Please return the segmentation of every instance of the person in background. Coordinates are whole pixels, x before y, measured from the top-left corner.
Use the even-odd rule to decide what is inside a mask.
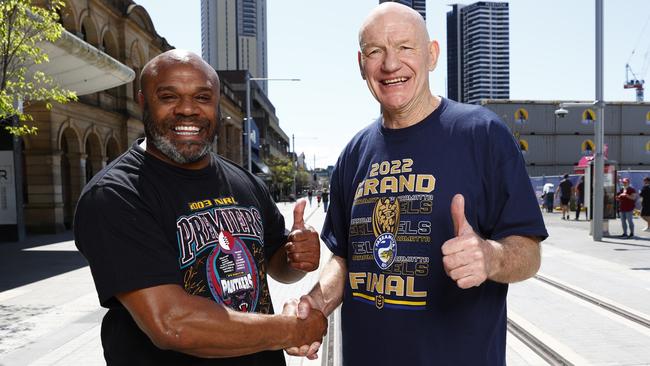
[[[312,189],[309,189],[307,194],[308,196],[309,205],[311,206],[312,203],[313,193]]]
[[[580,213],[584,204],[584,176],[581,176],[579,182],[576,186],[575,192],[576,202],[576,211],[575,220],[578,221]],[[585,213],[586,219],[588,219],[588,217],[587,213]]]
[[[554,208],[555,188],[553,184],[549,182],[544,185],[542,197],[544,206],[545,206],[547,213],[552,213]]]
[[[634,231],[633,212],[635,207],[636,197],[636,190],[630,186],[630,182],[629,178],[623,178],[621,182],[623,186],[619,191],[616,198],[619,203],[620,216],[623,230],[622,238],[632,238],[634,235]],[[628,225],[629,227],[629,236],[628,233]]]
[[[322,193],[322,199],[324,208],[324,212],[327,212],[328,208],[329,198],[329,192],[327,188],[325,188]]]
[[[646,221],[646,226],[643,231],[647,232],[650,231],[650,177],[647,176],[643,178],[643,186],[640,192],[640,196],[642,199],[641,206],[642,204],[641,215],[642,219]]]
[[[559,188],[555,194],[560,196],[560,200],[562,215],[562,220],[569,220],[569,203],[571,198],[573,185],[569,178],[569,174],[564,174],[563,178],[559,184]]]

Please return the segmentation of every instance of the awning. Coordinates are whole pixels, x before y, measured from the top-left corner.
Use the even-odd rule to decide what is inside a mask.
[[[269,167],[256,155],[255,154],[251,154],[251,160],[253,168],[253,173],[259,175],[271,176],[271,171]]]
[[[53,77],[62,88],[74,91],[78,95],[88,94],[122,85],[132,81],[135,77],[135,72],[125,65],[64,29],[60,38],[54,43],[44,41],[38,44],[49,57],[49,62],[30,66],[29,71],[41,71]]]

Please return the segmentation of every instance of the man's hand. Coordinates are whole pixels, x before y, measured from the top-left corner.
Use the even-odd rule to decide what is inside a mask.
[[[301,297],[300,301],[293,299],[288,300],[284,305],[283,314],[288,315],[294,315],[301,319],[307,319],[310,315],[312,308],[316,310],[316,305],[313,299],[308,294]],[[317,359],[318,355],[317,353],[321,345],[321,342],[317,341],[310,344],[306,344],[299,347],[291,347],[284,350],[291,356],[306,357],[311,360]]]
[[[309,272],[318,268],[320,259],[320,243],[318,234],[311,226],[305,225],[304,218],[304,212],[307,200],[301,199],[295,203],[293,214],[294,218],[293,225],[285,248],[288,261],[291,267],[298,270]]]
[[[464,208],[464,198],[461,194],[457,194],[452,198],[451,213],[455,231],[455,237],[447,241],[442,245],[443,263],[446,272],[457,284],[461,288],[465,289],[481,285],[491,274],[495,269],[494,259],[495,249],[491,243],[477,235],[466,219]]]

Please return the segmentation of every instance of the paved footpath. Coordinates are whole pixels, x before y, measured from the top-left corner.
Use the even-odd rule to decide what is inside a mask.
[[[59,235],[34,236],[21,243],[0,243],[0,366],[37,365],[104,365],[98,327],[105,312],[99,305],[90,272],[84,259],[75,249],[71,233],[67,232]],[[618,302],[645,314],[650,314],[650,233],[642,231],[641,219],[635,219],[637,237],[630,240],[608,237],[599,243],[594,243],[588,235],[588,224],[583,221],[562,221],[559,214],[544,214],[551,236],[544,244],[542,273],[557,278],[572,278],[571,283]],[[529,281],[512,286],[509,296],[509,311],[532,321],[536,321],[534,314],[546,311],[551,322],[558,323],[553,317],[562,315],[549,313],[550,309],[539,309],[530,299]],[[296,284],[288,285],[270,281],[272,297],[276,312],[281,312],[283,303],[289,298],[297,297],[309,291],[319,274],[314,271]],[[515,339],[508,337],[508,366],[545,364]],[[306,211],[306,222],[320,231],[324,218],[322,207],[316,207],[315,201]],[[320,365],[323,360],[338,360],[330,354],[315,361],[298,358],[287,357],[288,365]],[[282,203],[278,205],[286,218],[288,227],[292,222],[292,204]],[[620,222],[612,220],[610,227],[612,235],[620,234]],[[322,245],[321,265],[329,259],[329,251]],[[336,325],[329,333],[338,334]],[[582,343],[591,342],[586,337]],[[598,348],[599,343],[589,345]]]

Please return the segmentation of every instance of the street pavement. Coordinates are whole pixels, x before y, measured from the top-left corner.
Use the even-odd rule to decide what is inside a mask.
[[[99,335],[101,319],[106,311],[99,306],[90,272],[84,259],[75,249],[71,232],[56,235],[31,236],[22,243],[0,243],[0,366],[31,365],[104,365]],[[551,237],[544,242],[541,274],[566,282],[624,306],[650,319],[650,233],[643,231],[642,219],[635,219],[636,237],[632,239],[605,237],[602,242],[593,242],[588,234],[588,221],[561,220],[559,213],[543,214]],[[573,359],[575,364],[650,365],[650,343],[644,344],[650,337],[648,329],[632,328],[600,329],[605,322],[585,309],[534,280],[511,285],[508,299],[510,316],[525,321],[535,335],[556,345]],[[307,293],[318,277],[317,270],[295,284],[287,285],[270,281],[271,290],[275,311],[279,313],[285,300]],[[542,365],[547,364],[515,338],[508,336],[507,365]],[[331,351],[325,356],[322,349],[317,361],[287,357],[287,365],[321,365],[333,360],[335,365],[340,356]],[[320,231],[324,218],[322,207],[316,207],[316,200],[305,212],[306,222]],[[292,204],[280,203],[280,207],[289,227],[292,222]],[[339,327],[334,326],[329,331],[335,339],[329,350],[340,346]],[[621,233],[620,221],[610,221],[611,236]],[[329,259],[329,251],[322,245],[321,265]],[[613,351],[622,344],[627,356],[621,356]]]

